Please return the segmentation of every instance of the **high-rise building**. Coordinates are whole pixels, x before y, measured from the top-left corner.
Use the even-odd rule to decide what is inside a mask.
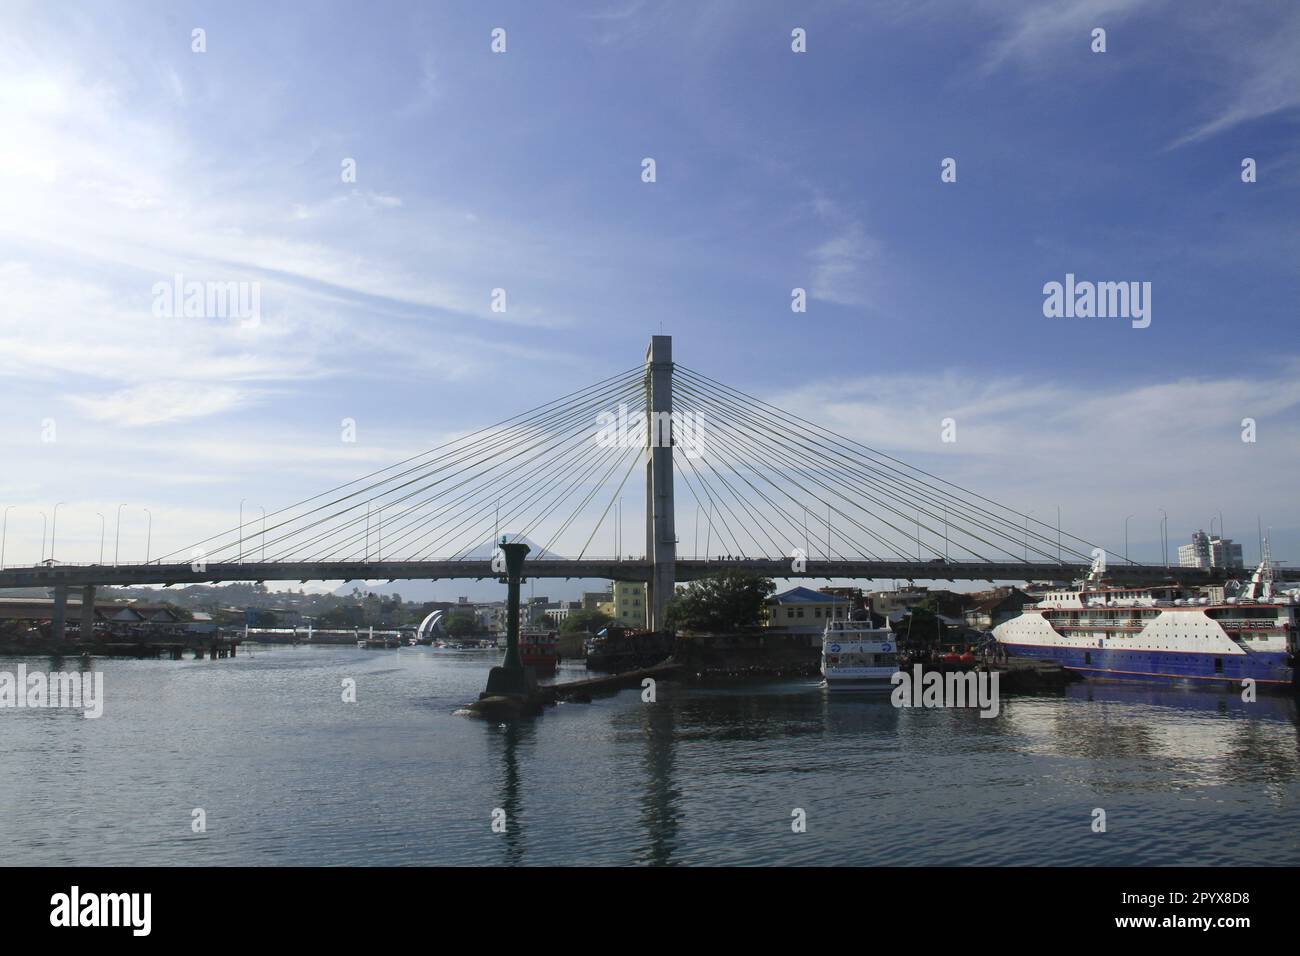
[[[1191,543],[1178,548],[1179,567],[1210,568],[1209,536],[1202,530],[1198,530],[1193,534]]]
[[[1243,568],[1242,546],[1229,539],[1209,536],[1202,530],[1198,530],[1192,535],[1192,543],[1178,547],[1179,565],[1183,567],[1208,568]]]
[[[1213,536],[1210,540],[1210,566],[1216,568],[1244,568],[1242,546],[1229,539]]]

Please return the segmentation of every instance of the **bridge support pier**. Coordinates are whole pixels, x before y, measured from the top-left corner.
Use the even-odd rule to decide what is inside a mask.
[[[52,615],[52,633],[54,641],[63,642],[66,637],[66,611],[68,592],[68,585],[55,585],[54,591]]]
[[[647,589],[647,628],[653,631],[662,630],[666,624],[666,608],[675,591],[676,543],[673,480],[673,412],[672,392],[673,370],[671,336],[654,335],[646,354],[647,420],[646,438],[647,458],[646,557],[654,565]]]
[[[81,642],[85,643],[93,639],[94,633],[96,587],[92,585],[86,585],[82,589],[79,638]]]

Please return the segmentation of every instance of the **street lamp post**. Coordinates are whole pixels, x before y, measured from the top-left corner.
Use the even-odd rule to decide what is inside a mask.
[[[1168,569],[1167,538],[1167,512],[1162,508],[1157,508],[1162,514],[1161,530],[1162,542],[1162,561],[1165,568]]]
[[[96,512],[101,522],[101,544],[99,554],[99,565],[103,566],[103,558],[105,537],[106,523],[104,515],[102,513]]]
[[[120,503],[117,508],[115,528],[115,555],[114,566],[118,566],[119,557],[120,535],[120,523],[121,509],[126,506],[125,503]]]
[[[238,557],[237,560],[239,564],[242,564],[242,548],[244,524],[243,517],[243,511],[245,499],[241,497],[239,507]]]
[[[148,517],[146,547],[146,557],[145,564],[147,565],[150,560],[151,534],[152,517],[150,509],[144,508]]]
[[[8,513],[14,506],[10,505],[5,507],[3,515],[3,528],[0,532],[0,570],[4,569],[4,551],[5,541],[7,537],[7,517]]]
[[[258,506],[261,508],[262,516],[261,541],[261,561],[265,564],[265,526],[266,514],[264,506]]]
[[[1124,533],[1125,545],[1124,556],[1126,563],[1131,563],[1129,556],[1129,538],[1128,523],[1134,515],[1130,515],[1126,516],[1124,524]]]
[[[46,533],[48,526],[48,518],[45,512],[42,511],[41,513],[43,523],[42,528],[42,538],[39,563],[43,563],[45,559],[45,547]]]
[[[50,561],[52,565],[54,561],[55,538],[57,530],[57,516],[59,507],[66,503],[62,502],[57,502],[53,510],[53,518],[51,523],[50,546]]]
[[[1061,515],[1060,506],[1056,505],[1057,519],[1058,543],[1058,564],[1062,564],[1062,550],[1061,527]]]
[[[694,545],[693,547],[695,560],[698,560],[698,536],[700,511],[698,499],[696,500],[695,519]],[[616,544],[615,550],[617,554],[618,549]]]

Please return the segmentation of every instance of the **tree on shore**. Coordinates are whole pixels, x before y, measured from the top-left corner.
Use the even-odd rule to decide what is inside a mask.
[[[724,570],[693,582],[676,593],[668,605],[667,622],[670,629],[710,632],[726,632],[757,625],[763,620],[766,599],[775,591],[775,583],[770,579],[751,572]]]
[[[479,628],[477,620],[473,614],[462,612],[456,612],[449,615],[446,624],[447,633],[453,637],[466,637],[479,633]]]

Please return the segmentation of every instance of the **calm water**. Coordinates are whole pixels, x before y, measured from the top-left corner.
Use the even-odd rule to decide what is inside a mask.
[[[1294,701],[1266,697],[1253,706],[1220,694],[1079,684],[1067,696],[1008,698],[998,718],[981,720],[975,712],[896,710],[884,699],[827,696],[811,681],[792,681],[708,688],[661,684],[655,706],[631,690],[587,704],[560,704],[532,723],[507,727],[453,714],[480,691],[497,652],[266,647],[229,661],[105,661],[106,714],[96,721],[69,712],[0,710],[0,851],[5,864],[570,864],[575,863],[758,864],[1294,864],[1300,861],[1300,752]],[[1094,807],[1107,810],[1108,833],[1089,830]],[[358,703],[342,703],[340,682],[356,678]],[[207,812],[207,833],[191,833],[191,810]],[[807,812],[807,833],[791,832],[791,810]],[[507,811],[507,833],[490,829],[494,808]],[[49,659],[28,659],[29,668],[49,670]],[[18,659],[0,659],[0,670],[15,671]]]

